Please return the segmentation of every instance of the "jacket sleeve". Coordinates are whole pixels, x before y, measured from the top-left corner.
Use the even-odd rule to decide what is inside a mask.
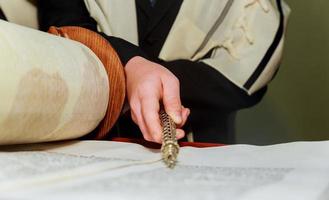
[[[124,66],[132,57],[137,56],[148,57],[140,48],[133,44],[127,41],[117,37],[109,36],[103,33],[97,31],[97,23],[89,14],[86,8],[85,4],[83,0],[37,0],[39,26],[40,30],[47,31],[50,26],[78,26],[86,28],[93,31],[97,32],[110,42],[113,47],[117,52]]]
[[[186,60],[175,60],[173,61],[159,63],[167,68],[180,80],[181,92],[181,97],[184,105],[192,107],[198,106],[202,106],[204,110],[211,109],[215,109],[229,112],[253,106],[259,102],[265,94],[267,87],[264,87],[250,96],[247,92],[238,87],[219,72],[212,67],[202,62],[197,62]]]

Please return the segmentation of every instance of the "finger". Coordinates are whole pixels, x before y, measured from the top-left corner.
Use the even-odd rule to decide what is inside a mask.
[[[190,109],[186,108],[183,107],[182,110],[182,123],[175,125],[179,128],[180,128],[184,126],[187,120],[189,115],[190,115]]]
[[[137,124],[138,124],[138,122],[136,114],[131,110],[130,114],[131,112],[131,117],[134,123]]]
[[[138,100],[130,100],[129,103],[130,110],[132,121],[133,119],[134,123],[138,125],[138,121],[137,114],[140,112],[137,110],[140,110],[140,104]]]
[[[178,139],[182,139],[185,135],[185,131],[181,129],[176,129],[176,138]]]
[[[160,107],[159,103],[159,99],[155,97],[150,97],[146,98],[143,98],[142,101],[142,107],[141,107],[143,119],[144,119],[145,125],[149,135],[153,138],[153,141],[158,143],[162,143],[162,128],[160,123],[159,112]]]
[[[131,104],[131,114],[133,121],[137,124],[141,131],[145,140],[149,141],[153,141],[153,138],[149,135],[146,127],[145,124],[144,120],[142,116],[140,103],[138,102]]]
[[[177,78],[173,79],[171,78],[167,78],[169,79],[163,80],[163,102],[165,110],[167,113],[173,120],[176,124],[178,124],[182,123],[182,107],[180,99],[180,97],[179,82]]]

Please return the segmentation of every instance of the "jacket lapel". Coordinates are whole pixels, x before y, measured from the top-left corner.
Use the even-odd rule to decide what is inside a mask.
[[[7,20],[1,8],[0,9],[0,19],[2,20],[6,20],[7,22]]]
[[[152,10],[151,4],[150,6],[150,1],[148,0],[136,0],[136,6],[138,6],[149,18]]]
[[[157,1],[154,8],[151,7],[150,4],[149,0],[145,0],[143,1],[147,1],[149,8],[151,8],[150,15],[150,19],[148,27],[145,34],[146,35],[152,31],[159,23],[163,17],[165,17],[166,14],[176,1],[177,0],[157,0]]]

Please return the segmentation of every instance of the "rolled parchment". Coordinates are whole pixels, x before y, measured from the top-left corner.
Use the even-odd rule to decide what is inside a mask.
[[[109,82],[107,73],[100,59],[88,48],[80,43],[0,20],[0,144],[13,144],[51,141],[77,138],[87,134],[96,128],[105,115],[109,101]]]

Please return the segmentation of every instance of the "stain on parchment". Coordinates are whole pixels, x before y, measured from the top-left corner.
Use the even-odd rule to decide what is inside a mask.
[[[70,120],[60,129],[56,131],[55,135],[64,135],[68,139],[82,136],[88,133],[94,129],[97,124],[102,118],[102,113],[105,113],[107,108],[108,102],[108,86],[107,74],[102,74],[102,72],[97,66],[99,65],[96,61],[90,54],[86,49],[82,49],[88,62],[84,63],[81,69],[83,71],[82,78],[81,89],[79,95],[78,100],[74,107],[71,120]],[[72,137],[67,137],[69,135]]]
[[[46,73],[39,69],[33,69],[22,77],[19,83],[16,96],[13,102],[12,107],[8,116],[1,124],[0,129],[2,134],[15,135],[19,134],[22,139],[28,136],[28,140],[52,132],[57,126],[60,120],[61,115],[68,98],[68,88],[65,81],[58,73],[52,74]]]

